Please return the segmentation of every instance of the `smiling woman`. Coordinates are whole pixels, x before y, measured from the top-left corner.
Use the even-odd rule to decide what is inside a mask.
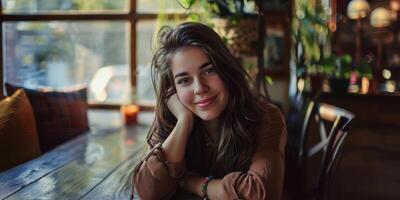
[[[174,28],[165,27],[159,33],[161,46],[154,55],[152,63],[153,81],[157,87],[157,98],[156,117],[148,134],[147,140],[150,150],[147,154],[137,165],[134,171],[134,183],[139,196],[143,199],[172,199],[178,191],[188,192],[207,199],[280,199],[283,180],[283,157],[286,140],[286,128],[280,111],[257,93],[251,90],[247,81],[247,75],[242,67],[227,49],[222,40],[210,27],[199,23],[184,23]]]
[[[215,68],[201,48],[197,47],[188,47],[181,50],[173,56],[171,65],[173,76],[174,74],[175,88],[179,99],[183,104],[187,108],[193,113],[205,121],[214,120],[220,115],[226,106],[229,94],[222,81],[216,72]]]

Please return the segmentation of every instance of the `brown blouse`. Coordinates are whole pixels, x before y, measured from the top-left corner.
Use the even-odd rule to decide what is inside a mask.
[[[286,143],[286,129],[283,117],[279,109],[271,104],[266,104],[265,121],[258,130],[257,139],[257,146],[249,167],[249,171],[239,171],[231,172],[222,177],[223,195],[225,199],[258,199],[279,200],[281,197],[284,173],[284,151]],[[137,192],[141,199],[172,199],[179,187],[179,180],[189,171],[185,169],[185,163],[173,163],[166,161],[163,157],[161,146],[162,141],[152,140],[149,151],[146,155],[137,165],[134,172],[134,184]],[[205,154],[205,162],[212,166],[213,164],[215,153],[210,152]],[[214,145],[210,138],[206,139],[206,145]],[[194,173],[202,174],[200,171]]]

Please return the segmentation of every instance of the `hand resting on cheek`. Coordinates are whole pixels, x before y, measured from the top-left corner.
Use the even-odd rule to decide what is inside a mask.
[[[176,94],[174,94],[170,96],[167,103],[168,107],[172,114],[176,117],[178,121],[183,120],[191,120],[194,118],[194,114],[189,109],[185,107],[179,99],[178,95]]]

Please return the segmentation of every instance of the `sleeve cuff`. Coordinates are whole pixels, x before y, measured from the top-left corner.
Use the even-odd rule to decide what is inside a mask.
[[[251,171],[246,172],[248,173],[240,172],[233,172],[227,175],[222,179],[221,183],[223,191],[223,199],[238,199],[242,198],[247,199],[266,199],[266,184],[262,177]]]
[[[180,179],[184,174],[185,170],[185,166],[184,162],[170,162],[166,160],[165,159],[162,151],[163,151],[161,147],[162,143],[159,143],[153,147],[145,156],[142,160],[142,161],[146,161],[149,168],[152,173],[155,177],[163,176],[161,171],[163,171],[162,168],[166,168],[169,172],[170,177],[173,179]]]

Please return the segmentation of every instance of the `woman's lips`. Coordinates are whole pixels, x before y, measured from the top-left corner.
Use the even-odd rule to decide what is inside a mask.
[[[208,106],[213,103],[216,97],[215,95],[215,97],[203,99],[199,101],[196,103],[198,107],[203,108],[207,107]]]

